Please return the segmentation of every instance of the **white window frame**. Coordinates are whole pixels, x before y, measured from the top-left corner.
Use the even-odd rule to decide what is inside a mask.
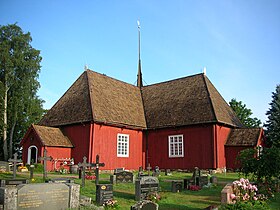
[[[170,158],[177,157],[184,157],[184,139],[182,134],[180,135],[172,135],[168,136],[168,146],[169,156]],[[181,152],[180,154],[180,149],[179,149],[181,146]],[[172,150],[173,147],[173,152]]]
[[[117,134],[117,157],[129,157],[129,135],[127,134]],[[122,154],[122,153],[124,150],[125,154]]]

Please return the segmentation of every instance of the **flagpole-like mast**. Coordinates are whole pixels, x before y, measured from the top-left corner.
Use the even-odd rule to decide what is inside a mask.
[[[138,70],[137,81],[137,85],[140,89],[143,85],[142,79],[141,64],[140,49],[140,39],[141,41],[140,37],[141,39],[140,35],[141,37],[140,28],[140,22],[139,20],[137,21],[138,27],[138,57],[139,55],[138,60]]]

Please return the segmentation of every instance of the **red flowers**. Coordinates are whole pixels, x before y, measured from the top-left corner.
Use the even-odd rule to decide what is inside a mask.
[[[197,191],[201,190],[201,187],[199,186],[194,185],[190,185],[189,188],[189,190],[193,191]]]

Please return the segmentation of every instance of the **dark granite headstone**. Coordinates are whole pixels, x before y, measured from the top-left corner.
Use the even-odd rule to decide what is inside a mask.
[[[96,187],[96,201],[98,205],[103,205],[106,201],[114,199],[113,198],[113,185],[111,184],[97,184]]]
[[[131,205],[131,210],[158,210],[159,205],[151,201],[147,200],[143,200],[132,206]]]
[[[3,172],[10,172],[9,162],[4,161],[0,161],[0,173]]]
[[[0,179],[1,187],[4,187],[8,185],[11,186],[11,185],[16,186],[22,184],[28,184],[29,182],[29,180],[25,179],[2,179],[1,181]]]
[[[137,201],[144,200],[148,193],[153,192],[158,192],[159,190],[159,182],[157,177],[149,176],[144,176],[135,181],[135,200]]]
[[[33,184],[21,186],[18,187],[18,210],[35,209],[33,210],[53,209],[51,210],[58,209],[68,209],[69,207],[69,188],[68,186],[64,184],[60,184],[56,183],[57,184]]]
[[[115,174],[116,178],[116,183],[131,182],[133,182],[133,173],[131,172],[125,171],[123,171]]]
[[[158,166],[156,166],[153,172],[153,176],[159,176],[160,174],[160,170]]]
[[[183,188],[183,181],[181,180],[173,180],[172,183],[171,191],[174,193],[177,192],[181,192]]]

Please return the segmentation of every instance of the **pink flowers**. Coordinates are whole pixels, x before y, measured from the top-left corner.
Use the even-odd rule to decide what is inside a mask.
[[[241,178],[240,180],[237,180],[233,182],[233,194],[230,195],[230,199],[231,198],[233,202],[240,201],[250,201],[254,200],[254,201],[258,200],[259,196],[257,193],[258,189],[256,185],[250,183],[248,179]]]
[[[95,180],[96,178],[96,176],[94,175],[85,175],[85,179],[91,180]]]

